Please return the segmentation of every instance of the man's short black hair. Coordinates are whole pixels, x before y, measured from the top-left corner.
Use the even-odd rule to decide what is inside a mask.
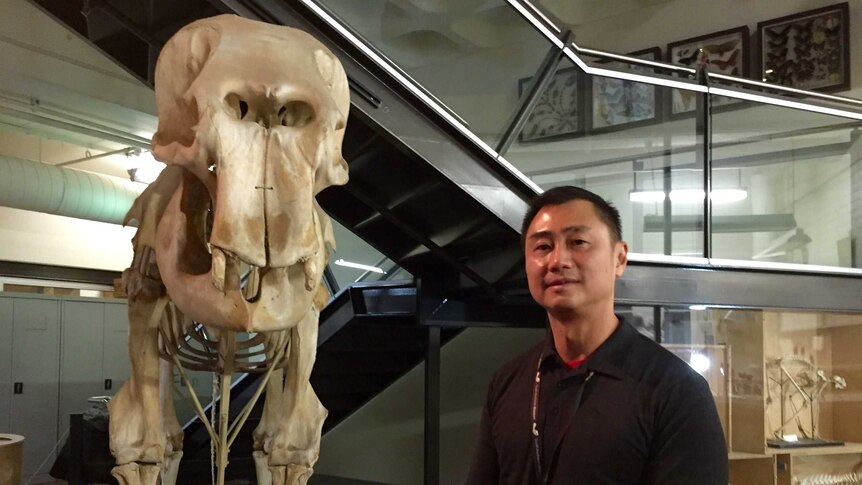
[[[619,212],[612,204],[596,194],[580,187],[570,186],[559,186],[550,189],[536,196],[530,203],[522,223],[521,234],[522,247],[525,246],[527,231],[531,223],[540,210],[545,207],[560,205],[576,200],[585,200],[591,202],[597,214],[609,229],[612,244],[622,240],[621,218]]]

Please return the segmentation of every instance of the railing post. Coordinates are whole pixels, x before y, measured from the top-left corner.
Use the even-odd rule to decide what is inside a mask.
[[[439,454],[440,444],[440,363],[441,329],[437,326],[427,326],[427,331],[425,369],[425,403],[424,407],[425,415],[425,457],[424,461],[425,485],[440,485],[440,458]]]
[[[508,149],[522,129],[527,119],[550,81],[563,54],[565,47],[573,41],[573,35],[571,30],[565,30],[560,35],[564,48],[559,49],[552,45],[536,72],[526,91],[520,101],[515,112],[505,126],[505,129],[495,149],[501,157]]]
[[[440,363],[441,329],[437,326],[426,326],[427,318],[431,316],[433,309],[428,307],[428,304],[434,305],[429,298],[427,282],[417,278],[416,282],[417,310],[417,316],[419,327],[425,327],[425,361],[424,396],[424,485],[440,485],[440,458],[439,454],[440,442]]]
[[[703,215],[703,257],[712,259],[712,246],[711,242],[712,228],[711,219],[712,211],[711,192],[712,158],[711,153],[712,137],[711,114],[711,96],[708,91],[697,96],[696,111],[696,160],[703,168],[703,188],[704,192]],[[707,65],[702,65],[698,71],[697,78],[699,84],[709,87],[709,78]]]
[[[84,460],[83,451],[83,413],[72,413],[70,417],[69,442],[69,450],[68,485],[82,485],[85,483],[83,479],[83,464]]]

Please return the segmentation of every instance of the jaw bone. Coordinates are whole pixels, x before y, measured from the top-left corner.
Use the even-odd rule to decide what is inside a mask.
[[[188,253],[187,247],[196,245],[190,240],[195,238],[189,232],[188,215],[180,209],[183,187],[179,187],[172,197],[164,213],[156,235],[156,255],[162,279],[176,305],[187,315],[196,321],[219,328],[237,331],[266,331],[290,328],[300,322],[313,303],[314,291],[308,288],[308,282],[315,282],[311,289],[315,289],[322,275],[323,267],[313,257],[284,268],[256,268],[250,273],[254,276],[249,284],[255,288],[244,294],[240,284],[239,259],[215,245],[212,249],[212,262],[208,272],[194,273],[182,270],[181,257]],[[319,247],[324,247],[324,230],[316,230]],[[314,223],[319,224],[322,218],[315,212]],[[246,295],[253,297],[252,301],[247,301]]]

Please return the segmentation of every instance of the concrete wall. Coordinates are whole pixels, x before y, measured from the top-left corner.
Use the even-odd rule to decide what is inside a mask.
[[[0,207],[0,260],[73,267],[120,271],[128,267],[132,259],[132,246],[131,242],[135,229],[112,224],[102,223],[15,209]]]

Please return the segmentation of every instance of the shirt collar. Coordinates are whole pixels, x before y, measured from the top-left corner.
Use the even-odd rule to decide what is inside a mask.
[[[577,370],[593,371],[620,379],[624,377],[624,364],[628,354],[628,350],[638,337],[638,331],[628,323],[624,317],[617,315],[619,324],[612,334],[596,349]],[[552,334],[549,330],[541,354],[541,361],[544,366],[551,360],[555,361],[562,365],[562,361],[556,351]]]

